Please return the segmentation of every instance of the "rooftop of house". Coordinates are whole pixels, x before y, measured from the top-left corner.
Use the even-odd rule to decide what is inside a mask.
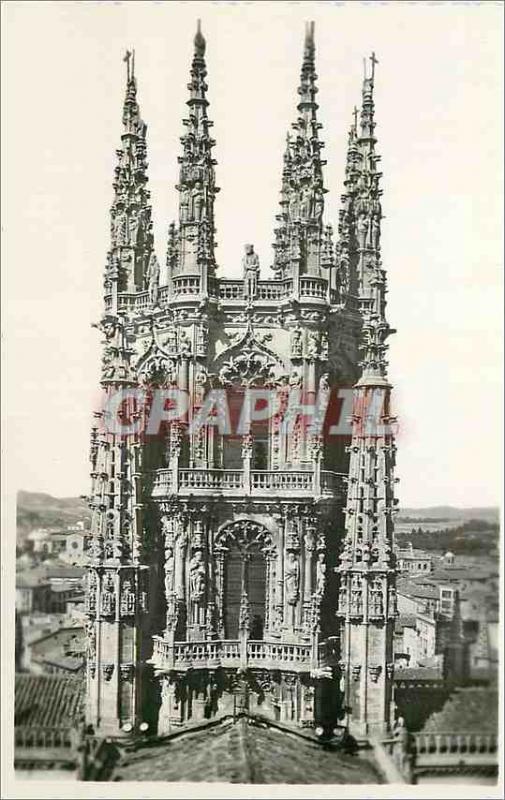
[[[439,591],[437,586],[434,586],[424,582],[418,581],[403,580],[399,579],[397,583],[397,592],[402,595],[412,597],[418,599],[439,599]]]
[[[498,721],[498,692],[492,688],[458,688],[448,699],[441,710],[431,715],[424,725],[423,731],[436,733],[443,732],[468,733],[497,733]]]
[[[46,727],[56,728],[65,727],[70,727],[78,723],[82,716],[84,699],[84,682],[79,678],[56,675],[37,675],[18,673],[15,678],[15,726]]]
[[[162,781],[217,782],[264,784],[270,783],[303,784],[375,784],[384,782],[379,770],[369,758],[325,749],[310,733],[288,731],[283,726],[250,716],[242,716],[235,720],[228,718],[201,726],[192,731],[175,733],[130,752],[126,752],[114,769],[110,781]]]
[[[411,547],[404,548],[398,548],[396,551],[397,558],[401,558],[420,559],[432,561],[433,559],[433,554],[429,552],[417,548]]]
[[[55,579],[73,581],[79,580],[85,575],[85,568],[83,567],[70,565],[63,562],[50,562],[48,561],[35,567],[21,571],[16,573],[16,588],[32,588],[36,586],[43,585]]]
[[[33,657],[33,661],[43,666],[51,668],[55,668],[59,670],[63,670],[70,673],[76,673],[84,669],[84,658],[70,655],[64,655],[59,651],[55,651],[35,656]]]
[[[45,572],[40,568],[35,566],[35,568],[16,573],[16,589],[31,589],[44,586],[49,586],[49,581]]]
[[[412,614],[400,614],[395,621],[395,633],[403,632],[404,628],[416,628],[416,615]]]
[[[434,681],[443,681],[443,677],[440,666],[430,666],[403,667],[399,666],[395,668],[395,673],[394,677],[395,681],[427,680]]]

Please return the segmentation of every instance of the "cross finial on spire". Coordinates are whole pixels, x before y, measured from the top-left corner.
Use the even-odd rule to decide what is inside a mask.
[[[375,65],[379,63],[376,57],[375,52],[372,51],[372,53],[370,57],[371,67],[371,79],[373,83],[375,72]]]
[[[126,62],[127,68],[127,82],[131,81],[130,80],[130,60],[132,57],[132,52],[128,50],[126,50],[126,52],[123,58],[123,62]]]

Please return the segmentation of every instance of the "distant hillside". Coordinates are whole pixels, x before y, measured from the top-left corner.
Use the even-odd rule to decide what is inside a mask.
[[[398,521],[414,520],[438,520],[442,521],[462,520],[466,521],[471,520],[483,520],[488,522],[499,523],[499,507],[487,507],[461,508],[449,506],[434,506],[436,507],[418,508],[400,508],[397,518]]]
[[[17,497],[17,533],[18,541],[23,541],[28,533],[36,528],[42,528],[63,527],[72,525],[81,520],[90,520],[90,512],[86,502],[80,498],[56,498],[48,494],[19,491]]]

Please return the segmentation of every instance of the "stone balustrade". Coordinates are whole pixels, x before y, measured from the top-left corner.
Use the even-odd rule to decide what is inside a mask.
[[[71,728],[56,728],[36,726],[15,726],[15,745],[16,749],[38,749],[53,750],[62,749],[69,750],[76,746],[76,732]]]
[[[179,275],[173,277],[171,291],[169,286],[161,286],[158,291],[157,304],[160,308],[166,306],[169,301],[191,296],[198,296],[201,291],[200,276]],[[281,280],[259,280],[256,285],[255,302],[261,302],[274,303],[292,296],[295,288],[291,279]],[[241,303],[245,301],[243,280],[223,279],[209,279],[209,293],[218,295],[221,300]],[[142,313],[150,308],[151,304],[148,290],[136,292],[118,292],[117,303],[118,311]],[[328,300],[328,284],[326,279],[314,276],[302,276],[299,280],[299,297],[305,299]],[[107,312],[112,306],[112,298],[109,294],[105,299],[105,305]],[[333,303],[339,301],[332,289],[330,300]]]
[[[307,297],[325,300],[327,298],[328,286],[327,280],[323,278],[311,277],[301,277],[299,286],[300,288],[300,297],[302,298]]]
[[[315,472],[302,470],[272,471],[267,470],[246,472],[239,470],[209,469],[199,468],[189,469],[183,468],[175,472],[170,469],[162,469],[150,473],[150,495],[154,498],[176,493],[180,495],[202,492],[213,493],[217,491],[234,494],[248,494],[260,496],[273,491],[313,496],[344,497],[345,493],[344,474],[328,471],[322,471],[320,477]]]
[[[477,759],[481,756],[487,757],[492,756],[496,761],[497,747],[497,736],[493,734],[461,733],[453,732],[441,732],[433,733],[422,732],[411,734],[411,750],[415,754],[417,766],[428,759],[437,761],[442,757],[471,759]]]
[[[219,667],[228,668],[246,667],[271,670],[276,669],[283,669],[295,672],[307,672],[313,668],[312,648],[311,644],[287,644],[275,642],[244,640],[230,640],[199,642],[183,642],[172,645],[161,637],[153,637],[154,646],[152,662],[156,669],[162,671],[175,669],[179,670],[204,668],[215,669]]]

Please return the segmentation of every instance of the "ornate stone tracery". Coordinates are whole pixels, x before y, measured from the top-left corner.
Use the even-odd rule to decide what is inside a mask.
[[[374,158],[373,75],[365,78],[360,125],[351,130],[343,201],[335,249],[332,227],[324,222],[324,185],[317,117],[314,31],[310,25],[306,33],[296,123],[286,146],[273,268],[275,277],[264,281],[253,245],[246,245],[241,280],[216,277],[214,206],[217,191],[207,106],[205,39],[197,30],[180,162],[178,223],[169,227],[166,269],[161,269],[153,249],[146,169],[145,124],[140,120],[133,67],[128,59],[124,125],[111,218],[111,249],[106,270],[102,383],[108,399],[119,389],[141,390],[147,398],[144,410],[129,402],[119,417],[133,421],[149,416],[157,388],[179,388],[191,398],[187,414],[166,424],[158,438],[136,433],[108,435],[104,412],[97,413],[90,441],[92,529],[86,603],[89,665],[88,720],[107,735],[127,720],[139,725],[151,687],[145,679],[147,652],[161,684],[161,711],[149,724],[161,731],[226,709],[255,710],[292,724],[314,724],[321,707],[322,683],[340,680],[347,724],[361,735],[387,728],[391,700],[392,628],[397,611],[392,540],[394,443],[389,433],[376,437],[365,432],[366,405],[373,392],[383,394],[382,424],[391,425],[386,365],[385,275],[380,262],[380,193]],[[228,436],[213,420],[195,425],[212,389],[241,398],[249,388],[273,389],[279,404],[274,414]],[[325,429],[307,426],[302,406],[319,400],[319,409],[331,406],[333,389],[356,382],[350,448],[340,439],[333,450]],[[300,408],[289,406],[290,392],[300,398]]]

